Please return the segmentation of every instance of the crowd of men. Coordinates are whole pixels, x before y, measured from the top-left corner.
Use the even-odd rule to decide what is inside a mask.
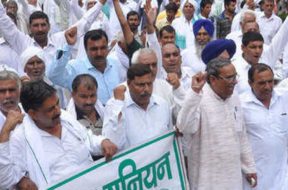
[[[108,160],[118,152],[142,143],[175,128],[181,143],[190,190],[288,190],[288,19],[284,18],[282,13],[288,10],[287,0],[107,0],[1,0],[0,6],[0,189],[40,189],[104,157]],[[277,10],[282,17],[277,16]]]

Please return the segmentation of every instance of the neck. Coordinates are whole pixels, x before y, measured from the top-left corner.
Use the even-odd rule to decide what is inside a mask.
[[[273,14],[268,14],[264,13],[264,14],[266,18],[270,18],[272,15]]]
[[[40,46],[42,48],[46,47],[48,43],[48,38],[42,41],[39,41],[37,42]]]
[[[104,62],[99,63],[99,62],[92,64],[96,69],[102,73],[104,73],[105,69],[107,64],[106,61]]]
[[[55,136],[59,138],[60,140],[61,136],[62,128],[61,124],[55,125],[57,126],[49,127],[45,127],[47,126],[43,127],[39,126],[35,121],[37,127],[44,131],[45,131],[53,136]]]

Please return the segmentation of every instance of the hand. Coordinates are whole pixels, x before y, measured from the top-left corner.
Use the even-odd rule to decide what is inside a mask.
[[[198,73],[192,77],[192,85],[191,87],[194,92],[199,93],[202,89],[204,85],[206,82],[207,73],[205,71],[204,73],[200,72]]]
[[[123,85],[121,85],[117,87],[114,89],[114,98],[118,100],[124,100],[125,96],[126,87]]]
[[[152,8],[151,5],[151,0],[147,0],[145,5],[144,6],[144,12],[146,13],[147,19],[147,23],[150,25],[154,25],[155,19],[156,21],[157,14],[157,10],[156,8]]]
[[[71,28],[69,28],[69,29],[65,31],[65,36],[66,40],[69,45],[74,45],[76,43],[77,39],[77,27],[75,26]]]
[[[177,137],[182,137],[183,136],[183,132],[182,134],[177,127],[176,125],[175,129],[175,133]]]
[[[20,80],[22,84],[26,82],[29,82],[31,80],[29,76],[25,75],[21,77],[20,76]]]
[[[180,85],[180,81],[177,74],[175,73],[168,73],[167,76],[166,81],[171,85],[172,85],[174,90],[178,88]]]
[[[32,5],[37,6],[37,0],[27,0],[28,4]]]
[[[3,127],[0,133],[0,142],[5,142],[9,141],[10,133],[15,129],[16,125],[22,123],[24,116],[20,111],[14,110],[9,110],[5,122],[3,125]]]
[[[255,173],[248,173],[247,175],[246,173],[246,178],[249,183],[251,186],[253,188],[257,186],[257,174]],[[254,179],[254,183],[253,181]]]
[[[7,131],[11,131],[15,129],[16,125],[22,123],[24,116],[24,114],[17,110],[9,110],[7,115],[6,120],[3,126],[3,130],[5,129]]]
[[[117,146],[108,139],[104,139],[101,144],[102,149],[103,153],[103,154],[105,157],[107,161],[111,160],[112,156],[117,152]]]
[[[30,178],[26,177],[22,177],[22,178],[17,184],[17,189],[20,190],[38,190],[37,186],[36,185]]]

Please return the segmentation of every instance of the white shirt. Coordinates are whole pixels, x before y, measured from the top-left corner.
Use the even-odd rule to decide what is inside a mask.
[[[92,159],[90,153],[95,154],[101,154],[101,143],[105,137],[92,135],[92,132],[87,130],[66,112],[62,110],[61,117],[61,122],[62,130],[60,139],[38,128],[27,114],[24,118],[23,123],[16,128],[10,138],[9,143],[4,143],[0,144],[0,164],[7,167],[1,167],[0,178],[8,180],[0,185],[5,188],[8,188],[15,184],[28,172],[30,179],[35,182],[39,189],[42,189],[45,185],[61,178],[82,167],[85,167],[92,163]],[[4,174],[3,169],[6,169]],[[11,154],[7,154],[8,151]]]
[[[226,39],[230,39],[234,41],[236,45],[236,51],[233,57],[232,56],[232,60],[237,57],[240,56],[241,56],[242,52],[242,47],[241,49],[242,41],[243,34],[241,30],[237,30],[239,31],[234,31],[230,33],[226,36]]]
[[[232,63],[234,66],[236,71],[239,76],[237,83],[235,87],[238,93],[240,94],[242,93],[250,90],[250,86],[248,82],[248,71],[251,67],[251,65],[241,56],[238,57],[232,61]]]
[[[287,162],[288,158],[288,106],[288,96],[287,91],[285,94],[281,94],[274,91],[272,97],[270,105],[268,109],[259,101],[251,91],[249,91],[241,96],[241,105],[242,105],[247,132],[252,148],[254,157],[256,162],[257,176],[257,186],[253,190],[263,190],[267,189],[272,190],[288,190],[288,180],[287,176],[288,172],[288,166]],[[251,189],[248,185],[245,189],[246,190]]]
[[[104,122],[103,127],[102,134],[109,138],[112,142],[116,144],[119,150],[122,150],[131,146],[136,145],[149,139],[165,132],[172,128],[171,117],[170,109],[167,103],[161,98],[152,94],[149,104],[146,110],[144,110],[136,104],[129,95],[126,96],[124,101],[117,100],[113,98],[108,101],[105,108],[104,117]]]
[[[264,12],[258,17],[257,21],[259,25],[260,31],[264,39],[265,44],[270,44],[273,38],[281,26],[282,25],[282,21],[280,17],[277,16],[273,13],[268,19],[265,15]]]

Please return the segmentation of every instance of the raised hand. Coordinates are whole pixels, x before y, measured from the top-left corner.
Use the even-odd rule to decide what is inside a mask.
[[[206,82],[207,73],[205,71],[204,73],[200,72],[198,73],[192,77],[192,85],[191,87],[194,92],[199,93],[202,89],[204,85]]]
[[[114,98],[118,100],[124,100],[125,96],[126,87],[123,85],[119,85],[121,86],[116,87],[113,92],[114,92]]]
[[[175,73],[168,73],[167,76],[166,80],[169,84],[173,86],[173,89],[177,89],[180,85],[180,81],[177,74]]]
[[[157,14],[157,10],[156,8],[152,8],[151,5],[151,0],[147,0],[145,5],[144,6],[144,10],[146,14],[147,18],[147,23],[150,25],[154,25],[155,19],[156,21]]]
[[[69,29],[65,31],[65,36],[66,40],[69,45],[74,45],[76,43],[77,39],[77,27],[75,26],[71,28],[69,28]]]

